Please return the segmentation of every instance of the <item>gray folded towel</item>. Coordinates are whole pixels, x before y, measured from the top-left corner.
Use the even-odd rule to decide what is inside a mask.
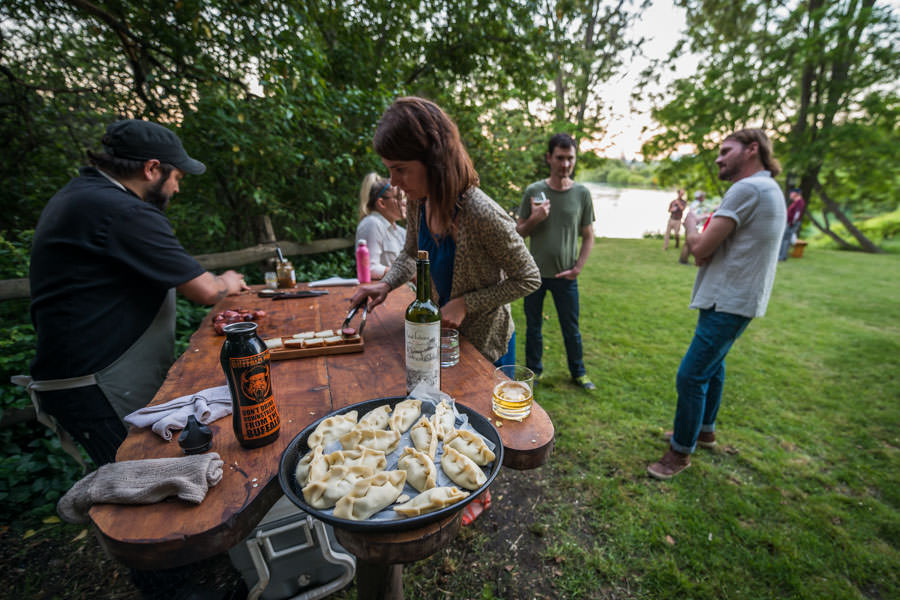
[[[172,439],[173,431],[185,428],[189,415],[194,415],[197,421],[204,424],[208,424],[232,413],[232,403],[229,387],[225,385],[202,390],[196,393],[182,396],[162,404],[147,406],[125,416],[124,421],[128,424],[137,427],[151,427],[152,431],[167,441]]]
[[[106,464],[78,481],[58,502],[57,511],[61,518],[71,523],[83,523],[89,521],[88,512],[92,505],[104,503],[131,504],[152,504],[171,496],[175,496],[190,503],[199,504],[205,497],[209,487],[214,486],[223,478],[223,462],[216,452],[175,458],[165,458],[125,461]]]

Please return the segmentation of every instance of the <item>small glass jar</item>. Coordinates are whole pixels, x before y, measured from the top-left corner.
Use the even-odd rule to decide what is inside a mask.
[[[284,261],[279,262],[276,269],[277,287],[280,288],[293,288],[296,284],[296,277],[294,268],[291,262],[285,259]]]

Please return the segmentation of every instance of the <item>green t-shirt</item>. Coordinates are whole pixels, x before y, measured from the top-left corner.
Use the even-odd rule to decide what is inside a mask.
[[[581,229],[592,224],[594,220],[593,204],[589,190],[585,186],[576,183],[566,191],[553,190],[544,179],[527,187],[519,211],[519,218],[526,219],[531,215],[531,198],[543,191],[550,202],[551,208],[548,218],[536,226],[530,235],[530,250],[540,271],[541,278],[554,278],[556,274],[571,268],[575,265],[580,247],[579,237]]]

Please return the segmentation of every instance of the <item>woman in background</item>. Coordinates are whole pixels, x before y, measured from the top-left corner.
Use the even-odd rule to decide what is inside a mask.
[[[373,280],[380,280],[387,271],[402,249],[406,236],[406,230],[397,224],[397,220],[406,219],[406,197],[397,187],[391,186],[390,181],[373,172],[364,177],[360,191],[360,221],[357,227],[356,236],[357,243],[362,239],[366,240],[370,256],[370,273]]]

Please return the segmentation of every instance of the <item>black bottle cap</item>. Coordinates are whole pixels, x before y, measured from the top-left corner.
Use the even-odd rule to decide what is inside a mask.
[[[186,454],[199,454],[205,452],[210,449],[213,435],[210,429],[205,425],[196,421],[195,417],[192,415],[188,417],[187,424],[179,436],[178,442]]]

